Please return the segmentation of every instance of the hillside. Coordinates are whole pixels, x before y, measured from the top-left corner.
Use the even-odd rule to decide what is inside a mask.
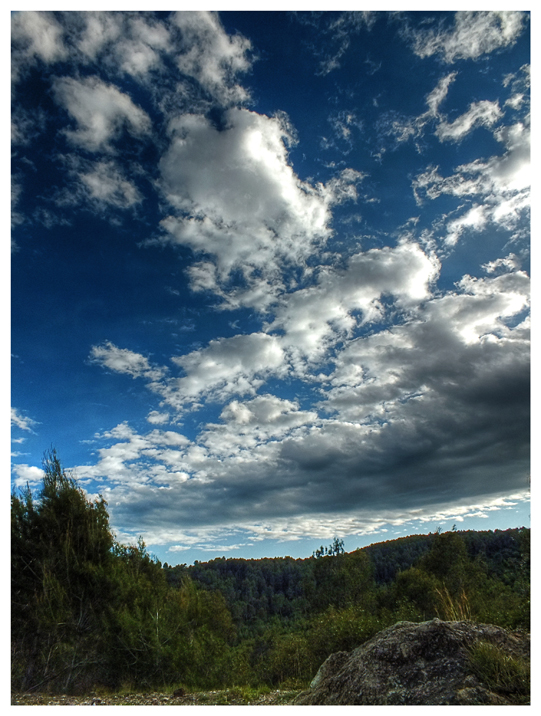
[[[240,628],[255,627],[276,617],[288,621],[331,607],[340,608],[355,602],[362,593],[366,597],[367,585],[372,582],[383,591],[393,583],[398,575],[416,565],[431,549],[439,533],[414,535],[376,543],[349,553],[301,559],[280,558],[247,559],[222,557],[206,562],[197,562],[193,565],[162,566],[169,584],[179,586],[188,575],[200,588],[211,591],[219,591],[224,597],[235,622]],[[489,578],[500,580],[511,588],[523,572],[525,554],[529,555],[529,530],[518,528],[501,531],[453,531],[453,544],[457,539],[464,545],[468,562],[478,565]]]

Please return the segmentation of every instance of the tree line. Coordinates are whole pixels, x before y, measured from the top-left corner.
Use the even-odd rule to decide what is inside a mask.
[[[162,564],[148,552],[141,539],[137,546],[123,546],[113,538],[106,503],[101,497],[90,501],[73,476],[64,470],[54,450],[44,457],[44,480],[36,495],[28,488],[12,495],[11,518],[11,545],[12,689],[18,691],[46,691],[86,693],[97,688],[116,689],[184,688],[194,690],[240,686],[303,687],[311,680],[323,660],[333,652],[355,648],[382,629],[400,620],[421,621],[437,616],[443,619],[467,619],[529,631],[530,605],[529,529],[477,532],[450,532],[402,538],[345,553],[340,539],[306,559],[279,558],[254,560],[221,558],[188,566]]]

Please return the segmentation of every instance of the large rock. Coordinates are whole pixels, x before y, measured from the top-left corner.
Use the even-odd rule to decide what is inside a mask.
[[[501,654],[529,661],[530,636],[510,632],[495,626],[462,621],[446,622],[435,619],[423,623],[401,622],[383,631],[353,651],[332,654],[321,666],[308,691],[302,692],[295,700],[295,704],[320,705],[440,705],[509,704],[515,702],[512,694],[504,694],[500,688],[497,693],[473,671],[470,658],[470,648],[478,642],[487,642],[497,647]]]

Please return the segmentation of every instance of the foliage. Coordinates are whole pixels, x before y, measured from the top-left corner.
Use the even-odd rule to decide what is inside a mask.
[[[186,576],[179,589],[170,589],[160,564],[149,555],[142,540],[135,546],[122,546],[115,542],[109,527],[105,500],[89,500],[74,478],[64,471],[54,450],[45,456],[43,487],[35,500],[28,488],[12,498],[12,687],[18,690],[44,690],[81,691],[100,685],[115,688],[131,682],[141,688],[185,678],[201,685],[213,684],[220,680],[223,660],[227,658],[228,641],[235,634],[231,616],[221,595],[202,591]]]

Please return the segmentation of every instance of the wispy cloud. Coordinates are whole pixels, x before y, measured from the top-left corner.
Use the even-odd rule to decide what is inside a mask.
[[[502,116],[502,113],[497,102],[491,102],[484,100],[470,105],[468,111],[450,123],[442,121],[437,127],[436,134],[440,140],[457,141],[470,132],[474,127],[481,126],[489,127],[496,123]]]
[[[249,54],[251,47],[250,40],[240,35],[230,36],[225,32],[217,13],[190,11],[178,11],[174,16],[172,21],[181,30],[181,45],[182,51],[178,58],[178,67],[183,74],[195,78],[206,91],[214,98],[224,105],[244,103],[249,99],[249,92],[235,81],[238,75],[245,73],[250,69],[251,61]]]
[[[445,27],[440,22],[437,27],[424,30],[413,30],[409,28],[405,34],[412,41],[414,53],[423,58],[436,54],[441,55],[445,62],[452,63],[462,59],[475,59],[515,42],[522,30],[525,17],[524,13],[516,12],[486,11],[482,12],[462,11],[456,13],[454,26],[450,28]]]
[[[36,421],[32,419],[27,416],[22,415],[16,408],[11,408],[11,424],[23,430],[32,432],[32,427],[36,425]]]

